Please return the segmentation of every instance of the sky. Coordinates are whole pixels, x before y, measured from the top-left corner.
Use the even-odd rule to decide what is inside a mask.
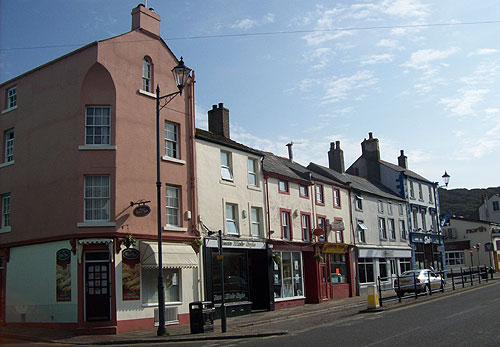
[[[483,188],[500,186],[500,1],[441,0],[437,1],[401,0],[299,1],[295,0],[237,1],[232,0],[186,1],[148,0],[146,4],[161,16],[161,35],[177,57],[183,56],[185,64],[196,71],[196,126],[207,129],[207,111],[220,102],[230,110],[231,138],[248,146],[287,157],[286,144],[293,140],[294,160],[304,165],[313,162],[327,166],[330,142],[340,141],[347,169],[361,154],[361,143],[371,131],[380,143],[381,159],[396,164],[401,149],[407,155],[409,168],[431,181],[443,184],[442,176],[445,170],[451,176],[449,188]],[[0,84],[10,79],[93,41],[104,39],[130,31],[131,11],[141,0],[0,0]]]

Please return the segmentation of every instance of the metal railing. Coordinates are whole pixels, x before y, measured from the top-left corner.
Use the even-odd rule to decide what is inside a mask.
[[[445,271],[431,271],[438,276],[434,277],[429,270],[426,280],[418,279],[414,271],[411,276],[401,276],[397,274],[385,277],[377,276],[377,288],[380,306],[383,306],[383,301],[400,301],[411,298],[418,299],[419,296],[426,295],[432,295],[438,292],[443,292],[446,290],[455,290],[460,287],[464,289],[466,285],[473,286],[475,283],[480,284],[484,281],[488,282],[490,275],[493,280],[493,271],[485,265],[473,266],[456,268],[452,268]],[[402,284],[402,278],[405,283]]]

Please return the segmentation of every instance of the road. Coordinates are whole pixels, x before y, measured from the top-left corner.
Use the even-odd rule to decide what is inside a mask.
[[[331,316],[327,313],[310,317],[301,318],[274,323],[287,328],[289,334],[285,336],[256,339],[244,339],[228,341],[212,341],[204,343],[197,342],[195,346],[288,346],[400,346],[500,346],[500,283],[477,288],[469,291],[456,293],[426,301],[377,313],[358,314],[332,320]],[[194,345],[185,342],[183,345]]]

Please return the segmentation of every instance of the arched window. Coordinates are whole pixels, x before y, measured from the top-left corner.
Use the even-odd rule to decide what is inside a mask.
[[[151,73],[152,69],[151,68],[151,64],[150,60],[146,57],[145,57],[142,62],[142,90],[146,91],[147,92],[152,92],[151,83],[152,85],[151,77]]]

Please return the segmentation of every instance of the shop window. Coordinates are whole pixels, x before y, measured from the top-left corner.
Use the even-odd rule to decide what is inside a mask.
[[[370,283],[375,282],[374,275],[373,263],[373,259],[371,258],[359,258],[358,261],[358,267],[359,279],[360,283]]]
[[[343,283],[349,283],[349,276],[347,262],[346,260],[347,258],[345,254],[331,254],[330,257],[331,282],[334,284]]]
[[[446,265],[464,265],[464,251],[456,251],[454,252],[447,252],[445,253],[446,259]]]
[[[273,252],[273,254],[278,254],[281,259],[281,264],[274,263],[273,279],[274,295],[275,299],[284,298],[303,297],[304,295],[301,252]]]
[[[412,269],[411,262],[411,258],[400,258],[400,274],[404,272]]]
[[[237,302],[242,302],[249,301],[249,288],[248,273],[247,252],[232,251],[224,251],[223,265],[224,271],[224,298],[226,303]],[[217,260],[217,252],[212,252],[212,284],[214,299],[214,303],[220,303],[222,298],[220,268],[220,260]]]
[[[143,304],[158,304],[158,268],[148,268],[144,267],[141,269],[142,283],[142,300]],[[162,274],[163,274],[165,290],[165,303],[180,303],[181,301],[180,285],[181,279],[181,269],[163,269]]]
[[[379,264],[379,276],[382,282],[383,281],[389,280],[388,279],[387,273],[388,275],[387,268],[387,262],[385,258],[380,258],[378,262]]]

